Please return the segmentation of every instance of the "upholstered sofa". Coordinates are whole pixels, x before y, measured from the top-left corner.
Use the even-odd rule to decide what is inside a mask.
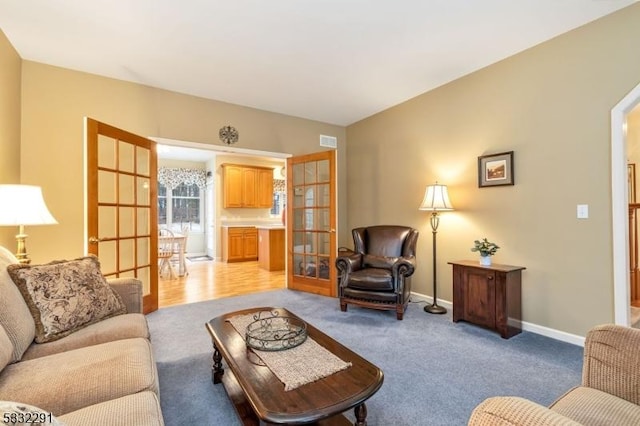
[[[640,329],[636,329],[614,325],[602,325],[590,330],[585,340],[584,359],[581,385],[569,390],[548,408],[523,398],[515,397],[493,397],[484,401],[474,409],[468,423],[473,426],[518,425],[560,425],[567,426],[580,425],[623,426],[640,425]]]
[[[6,248],[0,247],[0,412],[7,414],[12,406],[29,411],[23,405],[35,407],[48,415],[40,418],[69,425],[137,425],[164,425],[158,395],[158,376],[150,342],[146,319],[142,313],[142,289],[140,281],[133,279],[120,279],[105,281],[123,305],[116,315],[90,322],[52,341],[38,344],[36,322],[22,292],[7,271],[8,266],[18,262]]]

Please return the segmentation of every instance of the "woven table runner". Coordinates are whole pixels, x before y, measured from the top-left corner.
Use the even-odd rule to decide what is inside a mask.
[[[279,351],[266,351],[252,350],[273,373],[283,382],[286,392],[323,378],[342,370],[346,369],[353,364],[342,360],[309,337],[303,343],[296,347]],[[247,325],[255,321],[254,317],[257,313],[235,316],[227,319],[244,338]]]

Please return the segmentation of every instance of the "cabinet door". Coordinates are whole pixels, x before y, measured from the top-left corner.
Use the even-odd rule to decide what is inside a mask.
[[[244,233],[242,228],[231,228],[228,232],[228,248],[227,261],[238,261],[243,259],[244,255]]]
[[[243,187],[242,196],[242,207],[258,207],[256,192],[257,186],[257,170],[253,168],[242,168],[242,183]]]
[[[224,188],[223,199],[225,208],[237,208],[242,207],[243,199],[243,169],[239,166],[224,166],[223,170]]]
[[[463,272],[463,281],[466,285],[464,297],[465,306],[464,319],[479,325],[483,325],[494,329],[496,325],[495,306],[495,272],[476,268],[465,268]]]
[[[249,260],[256,260],[258,257],[258,244],[257,229],[253,228],[251,229],[245,229],[243,236],[244,251],[243,254],[244,259]]]
[[[273,204],[273,170],[269,169],[258,169],[257,201],[258,207],[263,208],[271,208]]]

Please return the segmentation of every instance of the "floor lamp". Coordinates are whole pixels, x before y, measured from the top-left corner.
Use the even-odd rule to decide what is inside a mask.
[[[24,225],[38,225],[57,224],[57,222],[48,209],[44,201],[41,188],[37,186],[25,185],[0,185],[0,204],[2,207],[0,210],[0,226],[19,226],[19,232],[16,236],[17,244],[17,248],[16,257],[20,263],[29,264],[30,262],[26,248],[26,240],[27,236],[24,230]]]
[[[418,210],[432,211],[430,222],[432,230],[433,252],[433,303],[425,306],[424,310],[429,313],[436,314],[443,314],[447,312],[446,308],[442,307],[437,304],[437,290],[436,279],[437,275],[436,266],[436,236],[439,223],[439,212],[444,211],[451,211],[453,208],[449,199],[447,188],[445,185],[439,185],[437,182],[433,185],[427,186],[423,200]]]

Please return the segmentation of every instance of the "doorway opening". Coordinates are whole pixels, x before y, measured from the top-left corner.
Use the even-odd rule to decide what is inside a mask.
[[[620,101],[611,111],[611,147],[612,223],[613,255],[614,305],[614,320],[616,324],[630,326],[631,322],[631,311],[629,229],[629,187],[627,133],[627,117],[640,103],[640,83]]]
[[[158,166],[167,177],[165,193],[161,191],[162,182],[159,183],[159,203],[165,205],[159,207],[159,213],[165,211],[165,216],[159,214],[160,226],[181,227],[187,224],[190,228],[186,250],[187,254],[188,274],[169,280],[161,280],[159,295],[160,307],[212,299],[286,287],[285,272],[260,270],[257,262],[247,262],[229,263],[222,261],[221,227],[238,223],[282,223],[279,204],[276,209],[225,209],[222,200],[221,164],[232,163],[259,165],[273,168],[274,178],[274,203],[281,201],[284,188],[284,167],[289,154],[212,145],[155,137],[151,137],[158,145]],[[275,191],[281,182],[283,189]]]

